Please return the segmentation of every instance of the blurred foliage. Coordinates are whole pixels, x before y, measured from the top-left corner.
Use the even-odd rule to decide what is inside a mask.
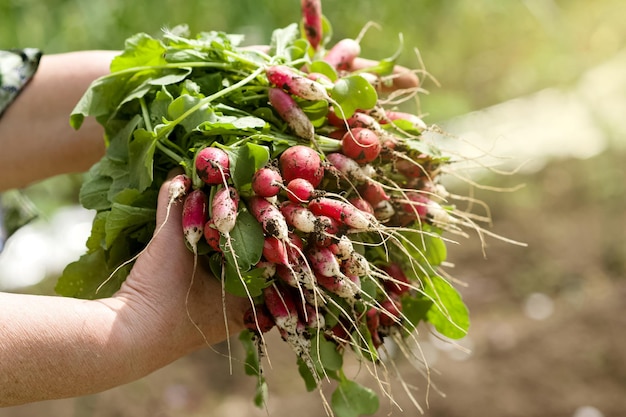
[[[405,52],[402,56],[402,63],[411,67],[420,67],[420,61],[412,50],[417,47],[427,70],[441,83],[439,88],[432,81],[424,84],[431,94],[421,99],[421,110],[430,115],[426,121],[436,122],[550,86],[566,86],[576,81],[582,71],[604,60],[626,46],[626,27],[623,23],[624,0],[597,0],[593,2],[581,0],[389,0],[381,1],[361,0],[328,1],[323,1],[323,11],[334,27],[333,42],[344,37],[356,37],[368,20],[377,23],[380,28],[370,28],[363,39],[363,55],[372,58],[383,58],[391,55],[399,45],[398,34],[403,32]],[[113,0],[96,2],[88,0],[6,0],[0,3],[0,48],[23,47],[38,47],[49,53],[86,49],[120,49],[127,37],[137,32],[156,34],[165,26],[187,23],[192,31],[217,30],[245,34],[249,43],[267,43],[272,30],[298,20],[300,15],[299,1],[232,0],[224,3],[211,0]]]

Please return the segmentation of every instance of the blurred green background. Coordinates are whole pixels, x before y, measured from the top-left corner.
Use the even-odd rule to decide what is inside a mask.
[[[489,188],[525,187],[509,194],[468,187],[491,207],[495,232],[529,244],[526,249],[488,238],[487,259],[483,258],[477,237],[450,247],[450,261],[456,264],[453,274],[468,285],[461,290],[473,316],[469,337],[461,341],[471,355],[442,344],[422,330],[423,348],[434,367],[432,377],[447,399],[430,389],[427,416],[530,416],[615,417],[624,415],[626,384],[626,363],[623,304],[626,293],[626,123],[626,6],[623,0],[440,0],[324,1],[322,5],[334,29],[333,41],[356,36],[369,20],[381,25],[370,29],[362,40],[363,56],[376,59],[391,56],[398,46],[398,32],[404,35],[404,51],[400,63],[413,68],[422,65],[412,49],[417,48],[428,72],[439,82],[426,79],[420,107],[427,122],[443,125],[461,137],[478,138],[479,146],[493,150],[491,143],[503,144],[502,153],[511,156],[514,168],[530,157],[535,161],[513,175],[500,175],[483,168],[471,172]],[[37,47],[49,53],[86,49],[121,49],[125,38],[139,31],[157,35],[162,27],[186,23],[192,31],[215,30],[246,34],[248,44],[268,43],[272,29],[285,26],[299,19],[299,1],[232,0],[228,2],[185,0],[107,0],[5,0],[0,3],[0,48]],[[0,410],[0,417],[24,417],[33,415],[154,417],[179,416],[263,416],[267,413],[252,406],[253,381],[238,367],[228,376],[228,360],[209,350],[185,358],[142,380],[98,395]],[[270,347],[274,368],[270,370],[270,416],[324,416],[318,395],[305,393],[290,356],[276,336]],[[25,191],[35,200],[54,207],[74,202],[79,176],[67,176],[36,185]],[[407,382],[418,387],[416,397],[424,407],[426,394],[424,377],[407,369]],[[396,399],[407,412],[392,414],[416,415],[413,407],[399,390]],[[454,181],[451,190],[467,195],[468,186]],[[50,291],[52,281],[24,291]],[[390,407],[383,400],[379,416],[387,415]]]
[[[381,26],[380,30],[371,29],[362,42],[364,57],[383,58],[391,55],[398,47],[398,32],[404,35],[406,49],[401,61],[414,68],[418,63],[411,49],[418,48],[428,71],[439,80],[442,88],[426,85],[431,94],[423,99],[425,109],[435,122],[551,86],[566,86],[574,83],[582,72],[610,57],[625,46],[624,3],[619,0],[586,1],[582,0],[435,0],[335,1],[324,1],[324,11],[333,25],[335,41],[344,37],[356,37],[366,22],[373,21]],[[136,32],[146,32],[155,35],[165,26],[187,23],[192,31],[215,30],[246,34],[249,43],[267,43],[272,29],[293,23],[299,15],[299,1],[233,0],[226,2],[207,0],[100,1],[82,0],[4,0],[0,5],[0,47],[38,47],[49,53],[88,49],[121,49],[125,39]]]

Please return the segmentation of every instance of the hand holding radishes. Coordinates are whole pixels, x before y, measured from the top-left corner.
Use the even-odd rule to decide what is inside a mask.
[[[182,304],[191,324],[203,338],[208,333],[194,307],[204,286],[219,286],[219,308],[226,307],[226,321],[231,320],[230,297],[237,296],[239,313],[247,328],[239,337],[247,348],[246,371],[258,378],[257,405],[264,404],[266,389],[261,363],[266,351],[263,334],[275,328],[292,349],[308,389],[322,389],[325,380],[334,379],[338,385],[325,411],[340,417],[349,417],[377,410],[379,397],[344,374],[343,356],[352,354],[368,368],[378,366],[387,341],[402,346],[401,352],[411,352],[407,344],[417,326],[424,322],[448,338],[464,337],[469,325],[468,312],[455,288],[444,277],[441,268],[446,256],[443,232],[464,235],[464,227],[478,230],[477,217],[454,208],[438,178],[450,161],[425,134],[429,129],[418,116],[385,107],[383,79],[407,87],[408,96],[415,95],[419,82],[414,73],[394,66],[397,56],[377,62],[361,58],[360,40],[342,40],[331,46],[324,36],[320,1],[303,0],[303,32],[295,24],[275,32],[270,50],[244,49],[237,44],[237,37],[211,31],[189,40],[179,29],[165,33],[162,40],[136,34],[126,51],[112,63],[112,73],[100,79],[75,108],[71,121],[77,128],[86,115],[94,115],[104,124],[111,140],[105,158],[93,167],[80,195],[84,206],[98,211],[86,255],[67,268],[56,289],[67,296],[92,297],[113,293],[125,278],[122,291],[132,290],[135,271],[151,258],[156,271],[166,261],[150,256],[163,242],[160,227],[151,241],[157,192],[170,169],[180,167],[193,185],[180,200],[168,202],[167,209],[180,218],[180,236],[171,242],[180,251],[185,236],[191,262],[187,287],[177,282],[187,294]],[[76,285],[78,273],[97,264],[103,272],[87,285]],[[118,94],[105,105],[92,106],[99,89],[118,89]],[[135,64],[143,54],[150,57],[151,71]],[[215,276],[207,282],[205,264]],[[140,253],[133,270],[129,263]]]

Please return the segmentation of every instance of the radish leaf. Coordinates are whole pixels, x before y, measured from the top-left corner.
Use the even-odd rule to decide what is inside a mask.
[[[376,104],[378,97],[376,92],[372,85],[363,77],[359,75],[352,75],[340,79],[336,81],[331,93],[332,98],[338,103],[342,111],[337,113],[345,118],[352,116],[357,109],[365,110],[373,108]]]
[[[430,297],[434,303],[427,313],[427,320],[434,325],[436,330],[443,335],[452,339],[459,339],[466,335],[469,328],[469,313],[458,291],[449,283],[444,279],[438,276],[432,276],[424,280],[424,293]]]
[[[379,400],[375,392],[353,381],[344,378],[339,384],[336,390],[333,392],[331,400],[332,409],[337,417],[357,417],[364,414],[373,414],[379,409]]]

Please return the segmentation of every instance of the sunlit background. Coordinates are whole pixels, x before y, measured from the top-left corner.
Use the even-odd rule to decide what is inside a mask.
[[[424,92],[414,110],[450,134],[442,140],[442,147],[473,159],[473,169],[449,177],[449,187],[458,194],[472,193],[490,206],[494,233],[529,245],[524,247],[487,237],[486,259],[477,236],[450,246],[451,273],[465,285],[460,288],[472,314],[471,334],[454,347],[421,330],[420,345],[432,369],[430,390],[423,377],[406,366],[406,378],[426,416],[618,417],[626,413],[626,319],[622,312],[626,295],[626,106],[626,6],[622,0],[442,0],[326,1],[322,5],[335,30],[333,40],[357,36],[367,21],[378,23],[362,37],[363,56],[376,59],[392,56],[404,38],[403,65],[424,68],[434,77],[424,79]],[[248,44],[268,43],[271,31],[299,19],[299,1],[133,0],[7,0],[0,2],[0,48],[38,47],[48,54],[83,49],[121,49],[125,38],[139,31],[156,35],[163,27],[186,23],[192,31],[217,30],[246,34]],[[252,405],[254,383],[236,364],[231,376],[227,358],[208,350],[189,356],[135,383],[96,395],[0,410],[0,417],[51,415],[84,417],[267,416]],[[44,214],[41,220],[17,232],[0,255],[0,290],[51,294],[58,271],[82,253],[92,214],[75,206],[80,175],[58,177],[23,190]],[[275,334],[269,345],[273,368],[268,370],[271,416],[323,416],[319,395],[307,393],[284,346]],[[418,414],[401,389],[394,389],[401,412],[383,400],[377,416]]]

